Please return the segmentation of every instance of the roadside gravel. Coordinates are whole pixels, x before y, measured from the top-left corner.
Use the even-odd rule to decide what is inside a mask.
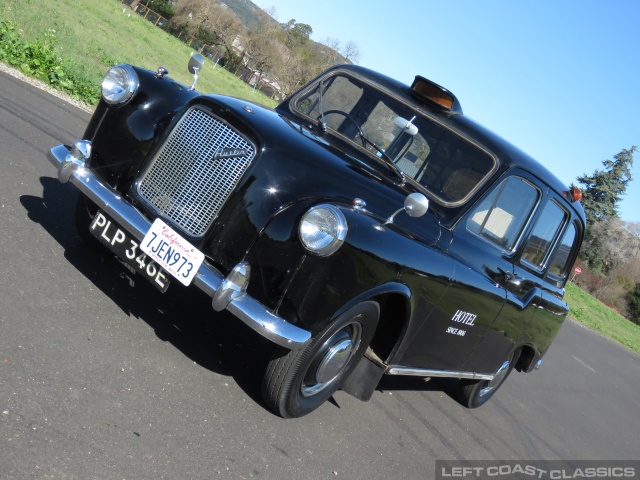
[[[41,81],[28,76],[19,71],[0,62],[0,71],[8,74],[40,89],[44,90],[53,95],[89,113],[94,112],[94,107],[78,100],[65,93],[53,88]]]

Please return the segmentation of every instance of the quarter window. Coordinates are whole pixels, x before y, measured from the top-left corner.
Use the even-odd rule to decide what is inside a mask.
[[[545,207],[532,232],[528,239],[523,252],[522,257],[523,262],[530,265],[539,270],[543,270],[552,248],[560,230],[566,221],[567,213],[558,205],[554,201],[550,201]]]
[[[571,224],[567,229],[560,243],[554,253],[549,263],[548,273],[557,277],[562,277],[566,276],[569,269],[568,263],[570,259],[573,246],[575,242],[577,232],[575,224]]]
[[[481,202],[472,213],[467,223],[467,229],[508,251],[513,249],[536,204],[539,197],[539,191],[530,183],[519,177],[510,177],[504,181]]]

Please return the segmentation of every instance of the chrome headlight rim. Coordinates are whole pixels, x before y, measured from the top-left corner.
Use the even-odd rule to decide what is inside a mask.
[[[302,217],[299,224],[299,237],[305,249],[317,256],[326,257],[331,255],[337,251],[342,245],[346,239],[348,228],[347,222],[345,216],[339,208],[333,205],[327,204],[322,204],[310,208]],[[317,240],[312,240],[314,236]]]
[[[101,83],[101,89],[102,99],[108,104],[114,106],[121,106],[126,104],[134,97],[138,90],[139,86],[139,80],[134,68],[127,64],[118,64],[113,66],[108,70]]]

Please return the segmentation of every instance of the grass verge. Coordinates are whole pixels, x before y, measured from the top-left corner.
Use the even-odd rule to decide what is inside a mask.
[[[640,353],[640,327],[632,322],[626,319],[610,308],[600,302],[575,285],[569,282],[566,287],[565,301],[568,303],[571,309],[570,316],[590,328],[607,336],[638,353]]]
[[[3,50],[18,51],[13,61],[6,59],[2,60],[30,75],[45,81],[55,87],[61,88],[60,82],[52,82],[51,71],[38,72],[38,66],[28,62],[35,57],[37,63],[42,63],[42,57],[46,56],[49,63],[55,63],[63,80],[73,79],[79,87],[74,90],[89,88],[90,92],[75,91],[70,87],[66,92],[93,105],[97,102],[99,85],[108,67],[118,63],[130,63],[154,70],[161,65],[168,69],[173,78],[185,84],[191,84],[192,77],[185,68],[193,49],[139,16],[116,0],[3,0],[0,6],[0,21],[9,22],[12,26],[11,38],[13,46]],[[207,60],[204,71],[199,75],[198,90],[205,93],[219,93],[249,99],[257,103],[272,107],[277,103],[245,83],[229,72]],[[46,46],[45,55],[41,52],[31,53],[32,46]]]

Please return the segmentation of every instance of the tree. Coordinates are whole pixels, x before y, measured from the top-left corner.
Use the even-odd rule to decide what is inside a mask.
[[[243,32],[244,28],[234,12],[227,7],[218,3],[213,3],[209,0],[176,0],[176,13],[172,20],[177,25],[183,26],[188,33],[202,39],[207,43],[212,42],[225,48],[227,56],[233,63],[237,63],[239,57],[236,52],[237,40]]]
[[[348,63],[357,64],[360,58],[360,51],[358,46],[355,42],[349,41],[344,47],[339,40],[328,36],[322,44],[326,47],[328,51],[326,55],[328,65],[327,67],[343,63]]]
[[[610,221],[618,219],[618,205],[627,188],[628,183],[632,180],[631,169],[633,162],[633,154],[636,150],[637,146],[633,146],[628,150],[624,149],[614,156],[614,160],[606,160],[602,162],[605,169],[596,171],[590,176],[584,175],[576,179],[583,185],[583,194],[582,203],[587,219],[587,226],[585,234],[585,240],[581,249],[580,256],[591,269],[598,273],[605,274],[620,263],[620,259],[628,256],[619,254],[619,248],[621,244],[618,237],[623,234],[623,227],[622,222],[615,223]]]
[[[587,237],[591,237],[591,228],[599,221],[608,218],[618,218],[618,205],[622,198],[628,184],[632,180],[631,169],[633,162],[633,154],[638,147],[634,146],[628,150],[624,149],[614,156],[614,160],[605,160],[601,163],[606,167],[602,170],[596,170],[591,176],[583,175],[577,178],[578,182],[583,185],[583,196],[582,203],[587,219]]]
[[[357,64],[360,58],[360,51],[358,46],[354,41],[349,41],[341,52],[345,59],[351,63]]]
[[[640,237],[631,230],[619,218],[610,217],[599,220],[591,226],[590,235],[584,239],[581,251],[581,256],[590,269],[601,274],[607,274],[613,269],[624,263],[629,262],[640,255]]]
[[[244,31],[244,27],[234,12],[227,7],[219,4],[214,4],[211,9],[211,16],[207,24],[212,31],[219,44],[224,46],[229,57],[234,61],[238,60],[237,50],[241,50],[241,46],[237,41]]]
[[[175,13],[175,10],[169,0],[147,0],[146,6],[160,15],[168,19],[171,19]]]
[[[270,28],[263,24],[256,28],[247,30],[241,39],[244,52],[249,64],[254,69],[264,74],[271,74],[283,53],[284,46],[278,37],[279,28]]]

